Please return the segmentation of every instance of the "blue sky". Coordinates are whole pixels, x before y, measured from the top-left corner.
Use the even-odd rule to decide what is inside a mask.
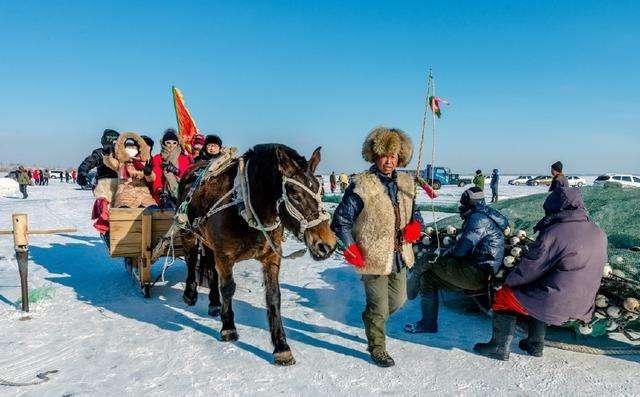
[[[271,2],[149,2],[145,1],[81,2],[0,2],[0,73],[4,90],[0,100],[0,162],[76,166],[97,143],[104,127],[141,132],[158,138],[166,127],[176,127],[170,92],[171,84],[180,87],[202,132],[218,132],[226,143],[244,150],[257,143],[276,142],[286,143],[308,156],[316,146],[323,146],[322,171],[364,169],[360,154],[361,140],[372,127],[382,124],[404,128],[418,143],[428,66],[433,66],[439,95],[452,101],[438,125],[437,162],[463,172],[497,167],[507,172],[544,172],[553,161],[561,158],[569,172],[640,171],[640,2],[627,1],[535,2],[466,1],[364,2],[323,1]]]

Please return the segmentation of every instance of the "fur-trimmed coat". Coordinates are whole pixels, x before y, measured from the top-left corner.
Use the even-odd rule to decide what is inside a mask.
[[[419,214],[413,211],[413,200],[415,192],[414,180],[410,175],[403,173],[395,173],[393,178],[382,176],[374,165],[368,172],[359,174],[354,178],[354,182],[348,187],[341,202],[335,211],[331,227],[341,241],[347,246],[353,243],[357,244],[364,257],[365,267],[357,270],[360,274],[387,275],[394,271],[398,271],[403,266],[412,267],[414,263],[414,256],[411,244],[403,242],[400,253],[395,251],[395,240],[404,227],[413,219],[421,220]],[[400,218],[398,231],[396,231],[394,208],[393,203],[394,198],[398,202]]]
[[[150,192],[149,185],[153,183],[154,179],[153,173],[149,176],[145,176],[143,170],[146,162],[150,160],[150,148],[139,135],[132,133],[123,133],[119,137],[115,144],[115,156],[104,156],[103,160],[105,165],[118,173],[118,186],[111,206],[115,208],[131,208],[146,207],[157,204]],[[124,142],[128,139],[132,139],[139,145],[139,152],[138,156],[131,158],[125,150]]]

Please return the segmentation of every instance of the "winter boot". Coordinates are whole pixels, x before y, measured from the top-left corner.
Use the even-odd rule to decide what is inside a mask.
[[[395,365],[395,362],[392,357],[388,354],[386,350],[382,349],[369,349],[371,357],[373,361],[377,366],[382,367],[390,367]]]
[[[516,317],[512,315],[500,313],[494,313],[493,320],[493,332],[491,340],[487,343],[477,343],[473,348],[474,351],[482,355],[492,358],[504,361],[508,360],[511,348],[511,344],[515,330]]]
[[[439,302],[437,290],[433,291],[421,292],[421,305],[422,319],[414,323],[405,324],[405,332],[412,333],[437,333],[438,329],[437,323],[438,321],[438,312]]]
[[[529,317],[528,322],[528,337],[519,341],[519,348],[524,351],[525,351],[530,355],[537,357],[542,357],[543,354],[544,340],[546,332],[546,324],[543,322],[532,317]]]

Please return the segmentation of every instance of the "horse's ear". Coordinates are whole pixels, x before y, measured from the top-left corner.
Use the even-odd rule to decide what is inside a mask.
[[[308,167],[311,172],[311,173],[315,173],[317,167],[321,159],[321,146],[318,146],[314,151],[308,163]]]
[[[280,148],[277,148],[275,152],[276,157],[278,164],[278,168],[280,172],[284,175],[288,177],[292,177],[295,173],[297,168],[299,168],[295,162],[290,158],[286,152]]]

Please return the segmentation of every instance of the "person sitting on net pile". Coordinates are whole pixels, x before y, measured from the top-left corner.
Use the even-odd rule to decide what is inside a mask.
[[[482,355],[501,360],[508,360],[515,328],[517,316],[524,316],[528,323],[528,337],[519,342],[519,348],[533,356],[542,357],[546,324],[561,325],[570,320],[588,322],[593,318],[595,297],[599,288],[607,255],[607,237],[601,229],[590,221],[579,189],[558,187],[548,196],[543,207],[546,215],[534,228],[539,234],[535,242],[523,256],[521,262],[507,277],[503,286],[496,292],[493,305],[493,334],[489,343],[477,343],[473,350]]]

